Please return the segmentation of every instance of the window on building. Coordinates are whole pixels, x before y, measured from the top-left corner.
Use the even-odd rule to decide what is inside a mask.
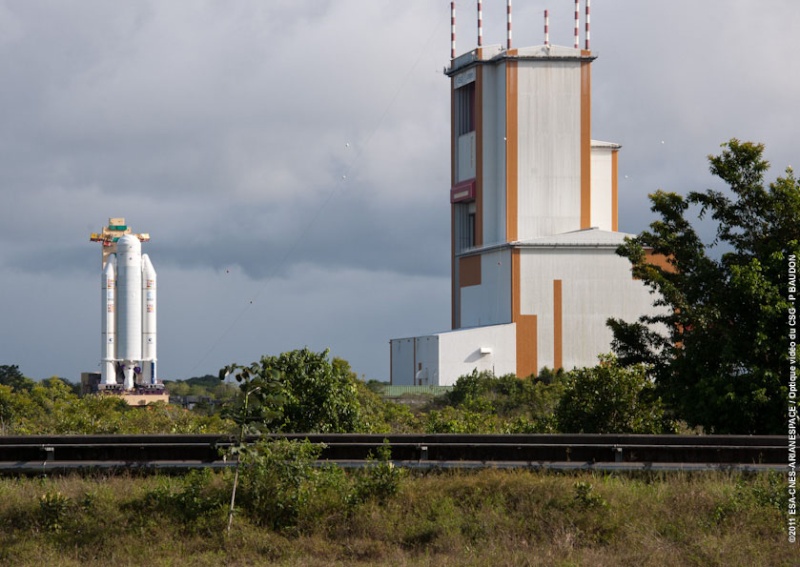
[[[476,207],[474,202],[468,203],[458,203],[454,205],[455,209],[455,229],[456,251],[461,252],[476,246]]]
[[[456,125],[455,123],[456,136],[460,136],[475,130],[475,83],[474,81],[455,90],[455,113]]]

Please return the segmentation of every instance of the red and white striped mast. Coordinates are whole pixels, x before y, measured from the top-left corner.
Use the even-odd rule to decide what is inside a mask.
[[[478,47],[481,47],[483,43],[483,22],[482,1],[478,0],[477,3],[477,43]]]
[[[574,19],[575,17],[574,26],[574,48],[577,49],[579,48],[579,24],[580,4],[580,0],[575,0],[575,8]]]
[[[507,0],[507,49],[511,50],[512,44],[512,0]]]
[[[550,46],[549,37],[549,11],[544,9],[544,46]]]
[[[456,15],[455,0],[451,0],[451,55],[451,59],[455,59],[456,49]]]
[[[590,0],[586,0],[585,11],[585,50],[590,51]]]

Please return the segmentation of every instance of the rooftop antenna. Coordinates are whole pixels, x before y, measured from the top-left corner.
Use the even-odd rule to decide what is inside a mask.
[[[585,11],[585,50],[590,51],[590,0],[586,0]]]
[[[455,0],[451,0],[451,59],[455,59],[456,49],[456,27],[455,29],[456,21],[456,15]]]
[[[478,47],[482,46],[483,33],[482,8],[482,0],[477,0],[477,26],[478,31],[477,42]]]
[[[550,46],[549,37],[549,11],[544,9],[544,46]]]
[[[574,34],[574,48],[577,49],[579,48],[579,22],[580,4],[580,0],[575,0],[575,11]]]
[[[507,49],[510,50],[512,46],[512,0],[507,0]]]

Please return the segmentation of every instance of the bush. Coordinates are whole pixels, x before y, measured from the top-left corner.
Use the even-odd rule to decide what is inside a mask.
[[[42,495],[39,501],[39,510],[41,525],[45,530],[58,533],[63,529],[68,514],[72,505],[71,501],[68,497],[57,491],[51,492],[49,491]]]
[[[400,488],[401,480],[405,474],[405,469],[395,467],[391,459],[391,448],[387,442],[377,450],[377,455],[370,455],[369,466],[356,477],[353,499],[354,503],[362,503],[373,499],[383,506],[391,498],[397,494]]]
[[[676,425],[665,416],[663,404],[656,394],[654,385],[646,376],[646,369],[642,365],[625,368],[621,367],[613,356],[604,356],[596,367],[572,371],[569,375],[567,386],[555,412],[559,432],[584,433],[640,433],[645,434],[672,433],[676,432]]]
[[[554,411],[564,391],[566,379],[562,370],[552,371],[546,368],[537,376],[517,378],[513,373],[497,377],[489,372],[473,372],[458,379],[450,392],[434,403],[434,407],[448,406],[462,414],[466,423],[442,423],[442,415],[429,416],[427,432],[473,432],[478,433],[501,432],[539,432],[552,431]]]
[[[249,517],[259,524],[268,526],[276,530],[282,530],[296,526],[301,515],[305,510],[314,491],[319,471],[313,466],[323,447],[304,441],[273,440],[259,442],[243,454],[242,461],[240,493],[242,505]]]
[[[191,471],[179,479],[163,478],[155,489],[147,491],[142,499],[132,502],[129,506],[144,512],[145,523],[152,520],[152,514],[169,518],[182,527],[185,533],[197,533],[207,527],[210,520],[219,520],[219,526],[211,526],[214,528],[222,526],[222,514],[226,501],[226,488],[208,468]]]

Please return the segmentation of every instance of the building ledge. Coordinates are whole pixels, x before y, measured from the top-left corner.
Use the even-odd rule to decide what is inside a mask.
[[[592,61],[598,57],[585,49],[552,45],[541,45],[528,47],[507,49],[501,45],[492,45],[476,48],[457,57],[451,61],[450,67],[444,69],[445,75],[451,76],[471,66],[484,63],[496,64],[508,60],[551,60]]]

